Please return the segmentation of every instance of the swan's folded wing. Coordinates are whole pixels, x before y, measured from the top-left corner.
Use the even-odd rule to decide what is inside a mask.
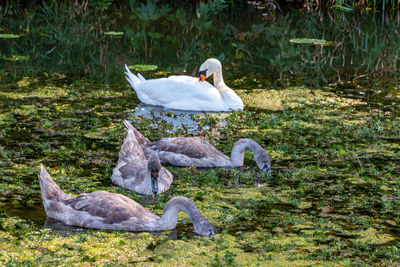
[[[225,156],[209,143],[202,139],[197,137],[188,137],[186,138],[169,138],[163,139],[157,142],[152,143],[150,146],[153,149],[159,151],[164,151],[182,154],[187,156],[191,158],[199,158],[197,159],[219,156]]]
[[[120,223],[127,220],[131,219],[133,217],[137,219],[149,217],[154,217],[155,215],[150,212],[134,201],[124,196],[117,194],[110,193],[102,191],[96,191],[89,194],[79,197],[73,202],[70,204],[74,209],[87,212],[91,216],[99,217],[103,219],[103,223],[108,224],[113,224]]]
[[[193,97],[198,101],[219,101],[222,97],[219,91],[212,85],[206,81],[201,82],[196,78],[188,76],[170,76],[167,80],[175,81],[178,85],[177,87],[181,89],[183,94],[186,98],[186,101],[188,101],[187,95]]]
[[[143,183],[145,175],[146,175],[146,170],[147,162],[143,161],[144,162],[138,161],[131,161],[126,164],[120,167],[119,170],[121,174],[121,177],[126,180],[131,179],[135,179],[135,183],[139,184]]]
[[[164,106],[172,108],[185,109],[189,110],[194,109],[198,109],[197,106],[210,105],[216,105],[222,99],[221,95],[217,89],[208,83],[204,82],[198,82],[196,78],[181,76],[173,76],[166,78],[150,80],[140,83],[139,88],[143,102],[148,104],[155,105]],[[195,82],[192,82],[194,78]]]

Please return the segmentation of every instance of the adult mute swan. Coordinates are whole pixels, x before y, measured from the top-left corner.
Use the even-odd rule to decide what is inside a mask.
[[[162,163],[167,163],[171,165],[180,167],[191,166],[208,168],[223,167],[239,167],[243,165],[244,159],[244,154],[247,149],[252,150],[257,165],[263,172],[270,173],[271,160],[268,154],[258,143],[253,140],[248,138],[238,140],[233,146],[230,159],[218,150],[208,142],[198,137],[185,137],[165,138],[155,142],[151,142],[138,131],[134,127],[133,131],[140,145],[144,148],[149,148],[156,151]]]
[[[149,195],[162,193],[163,191],[168,190],[173,180],[172,174],[161,165],[158,155],[150,149],[146,148],[142,149],[138,142],[134,132],[136,130],[128,121],[124,120],[124,124],[128,132],[123,144],[119,153],[119,159],[117,165],[114,169],[111,179],[114,183],[120,186],[134,191],[140,194]]]
[[[161,106],[173,109],[182,110],[207,111],[222,111],[243,110],[244,105],[239,96],[231,89],[225,85],[222,75],[222,67],[220,61],[213,58],[209,58],[200,66],[199,73],[199,79],[188,76],[172,76],[165,78],[145,80],[143,76],[139,74],[137,76],[131,73],[125,64],[126,72],[126,78],[137,94],[140,101],[146,104]],[[214,76],[214,86],[204,80],[212,75]]]
[[[188,198],[181,196],[175,197],[168,201],[161,217],[154,214],[133,200],[123,195],[111,193],[103,191],[97,191],[75,197],[64,193],[52,179],[42,164],[39,177],[41,192],[44,208],[48,217],[62,221],[66,224],[88,228],[97,229],[116,229],[130,231],[150,231],[171,230],[175,228],[179,212],[182,211],[186,213],[194,224],[194,231],[200,235],[213,235],[215,231],[211,223],[206,219],[202,215],[194,203]]]

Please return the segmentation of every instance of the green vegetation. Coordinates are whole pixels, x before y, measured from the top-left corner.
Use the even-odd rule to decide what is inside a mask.
[[[131,118],[138,128],[152,141],[164,136],[189,135],[182,126],[173,134],[170,126],[160,117],[147,118],[131,116],[129,112],[138,102],[136,95],[124,86],[90,85],[82,81],[68,83],[56,77],[44,80],[25,78],[19,82],[4,84],[0,87],[0,154],[2,159],[0,163],[0,260],[3,265],[74,264],[123,264],[146,263],[212,265],[254,265],[267,263],[271,265],[303,265],[324,264],[331,265],[396,264],[400,262],[398,229],[400,221],[399,203],[400,169],[397,162],[400,155],[398,139],[400,135],[400,99],[397,85],[379,93],[363,87],[355,90],[325,87],[319,90],[297,87],[266,90],[237,90],[246,105],[246,111],[224,115],[227,125],[221,128],[219,114],[201,114],[193,116],[207,140],[228,155],[236,139],[249,137],[254,139],[267,149],[273,161],[273,175],[267,175],[259,171],[249,152],[245,156],[245,166],[240,170],[221,169],[207,170],[168,167],[175,177],[172,187],[166,194],[151,199],[112,185],[110,179],[125,132],[121,122],[123,118]],[[194,200],[206,217],[216,226],[218,234],[210,238],[196,236],[186,215],[181,214],[177,230],[158,233],[133,233],[113,231],[78,230],[45,218],[37,177],[40,162],[44,164],[61,188],[71,194],[101,190],[120,193],[132,198],[156,213],[161,214],[167,200],[181,194]],[[231,86],[251,88],[250,84],[267,83],[243,79],[227,80]],[[359,90],[366,94],[357,96]]]
[[[15,38],[19,38],[20,37],[19,35],[9,34],[0,34],[0,38],[9,39]]]
[[[136,71],[153,71],[157,69],[159,67],[155,65],[134,65],[132,66],[128,66],[129,69],[132,69]]]

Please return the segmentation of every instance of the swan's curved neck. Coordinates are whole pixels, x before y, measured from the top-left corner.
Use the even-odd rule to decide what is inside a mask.
[[[225,90],[226,90],[227,86],[225,84],[223,79],[222,72],[221,70],[217,70],[213,75],[214,85],[221,93]]]
[[[137,140],[139,144],[139,145],[143,146],[147,146],[150,142],[147,138],[142,135],[139,131],[134,128],[133,129],[134,133]]]
[[[242,166],[244,161],[244,154],[247,149],[251,149],[254,154],[255,155],[262,152],[263,151],[262,147],[256,142],[254,140],[250,139],[241,139],[235,143],[232,149],[231,156],[231,160],[232,166],[237,167]]]
[[[142,192],[146,194],[152,194],[152,189],[151,176],[151,172],[146,167],[146,171],[144,179],[142,184],[140,184],[136,190],[140,192]]]
[[[170,230],[175,228],[177,222],[177,218],[180,211],[185,212],[190,218],[194,225],[196,225],[205,219],[200,212],[194,203],[190,200],[184,197],[175,197],[168,201],[165,207],[162,215],[160,219],[156,222],[161,230]]]

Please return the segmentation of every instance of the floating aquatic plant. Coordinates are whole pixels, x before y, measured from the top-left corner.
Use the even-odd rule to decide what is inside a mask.
[[[130,69],[132,69],[136,71],[152,71],[157,70],[158,66],[154,65],[131,65],[127,67]]]
[[[120,32],[111,31],[107,32],[104,32],[105,35],[116,36],[120,36],[124,35],[124,32]]]
[[[11,56],[13,57],[7,58],[3,58],[4,60],[11,61],[24,61],[29,60],[29,56],[13,55]]]
[[[21,37],[19,35],[11,34],[0,34],[0,38],[7,39],[12,39]]]
[[[292,43],[303,44],[310,44],[326,46],[335,46],[337,45],[336,42],[332,41],[328,41],[321,39],[302,38],[301,38],[296,38],[288,40]]]

